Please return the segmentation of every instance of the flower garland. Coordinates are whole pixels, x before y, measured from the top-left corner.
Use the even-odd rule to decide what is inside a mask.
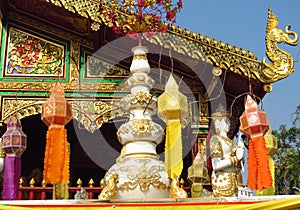
[[[176,16],[178,12],[183,7],[182,0],[178,0],[175,4],[170,0],[101,0],[99,8],[100,8],[100,16],[105,24],[112,28],[116,34],[121,34],[130,35],[138,33],[145,33],[150,34],[154,32],[166,32],[168,29],[168,22],[174,23],[176,20]]]

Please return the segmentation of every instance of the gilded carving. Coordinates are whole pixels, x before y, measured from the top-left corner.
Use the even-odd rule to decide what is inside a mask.
[[[82,16],[86,18],[90,18],[95,21],[101,23],[101,20],[98,18],[100,17],[99,8],[100,1],[98,0],[89,1],[83,0],[43,0],[50,3],[51,3],[55,5],[66,9],[74,13],[77,13]]]
[[[73,118],[79,121],[84,128],[91,132],[93,132],[97,129],[101,127],[103,123],[107,122],[110,117],[110,111],[113,109],[110,102],[76,99],[68,99],[72,107]],[[46,98],[27,99],[23,98],[3,98],[3,103],[1,113],[2,113],[1,120],[6,121],[10,115],[17,114],[18,119],[21,119],[33,115],[42,113],[42,104],[45,102]]]
[[[129,143],[133,139],[131,138],[138,139],[141,141],[145,141],[149,142],[149,137],[152,137],[152,140],[155,141],[158,139],[160,140],[162,137],[161,132],[162,134],[163,130],[160,125],[157,124],[147,119],[135,119],[128,122],[126,123],[121,126],[118,131],[117,134],[119,141],[123,144]]]
[[[134,105],[138,104],[142,105],[145,104],[149,104],[153,103],[152,97],[149,93],[145,92],[139,92],[132,96],[132,97],[129,102],[130,102],[130,104]]]
[[[32,100],[30,99],[16,100],[18,99],[11,99],[3,98],[2,107],[1,113],[2,113],[1,119],[2,121],[6,121],[11,115],[16,114],[19,119],[25,118],[25,117],[41,113],[42,109],[42,105],[44,102],[43,100],[39,99]]]
[[[147,55],[143,54],[136,54],[133,56],[133,60],[147,60]]]
[[[215,181],[212,183],[220,183],[217,185],[212,184],[212,185],[213,188],[221,191],[222,192],[222,196],[232,196],[238,190],[236,180],[236,174],[235,172],[231,172],[227,174],[227,178],[226,178],[225,174],[215,175],[214,175],[210,178]]]
[[[278,20],[277,18],[269,7],[268,16],[268,22],[266,32],[266,54],[272,63],[267,63],[263,58],[263,66],[262,70],[258,73],[260,81],[267,83],[275,82],[288,76],[294,71],[294,61],[292,56],[287,52],[279,48],[278,45],[280,43],[284,43],[295,46],[298,44],[298,35],[296,32],[290,31],[291,26],[287,25],[284,31],[278,28]]]
[[[72,106],[72,112],[73,118],[78,120],[83,127],[83,128],[89,130],[87,131],[93,132],[101,127],[103,123],[107,122],[110,117],[110,112],[112,109],[111,102],[96,101],[90,100],[86,100],[74,99],[76,100],[71,100],[69,101]]]
[[[87,68],[87,77],[98,77],[117,76],[127,76],[131,73],[129,71],[115,66],[111,65],[106,62],[96,58],[92,56],[87,56],[86,66]]]
[[[69,82],[62,84],[64,89],[67,91],[78,89],[79,69],[79,59],[80,45],[86,46],[90,48],[93,47],[93,43],[91,41],[79,37],[75,34],[61,29],[57,27],[53,27],[40,21],[23,16],[12,11],[9,14],[9,18],[14,20],[31,26],[38,29],[62,38],[70,40],[71,44],[71,50],[70,55],[71,59],[70,61],[71,65],[69,78]],[[32,90],[34,91],[39,90],[48,91],[52,85],[43,81],[47,78],[40,77],[35,78],[27,78],[33,81],[29,83],[19,82],[15,82],[14,79],[11,79],[12,82],[0,82],[0,89],[7,90],[19,90],[21,89],[25,91]],[[80,85],[80,90],[86,90],[111,91],[116,91],[116,84],[112,83],[106,83],[96,84],[84,83]],[[36,87],[37,83],[40,87]]]
[[[109,178],[108,183],[103,189],[99,195],[98,198],[100,200],[102,200],[117,199],[117,193],[118,187],[117,189],[117,184],[119,180],[119,178],[118,174],[114,174]]]
[[[123,191],[126,190],[132,190],[136,188],[137,187],[139,187],[142,192],[148,192],[151,185],[156,188],[161,189],[165,189],[169,186],[160,181],[161,177],[160,172],[165,170],[163,166],[158,166],[154,165],[149,167],[148,166],[149,159],[141,159],[137,160],[135,160],[141,162],[142,164],[141,166],[131,165],[124,166],[119,169],[121,173],[125,172],[129,181],[122,183],[119,185],[119,189]]]
[[[170,193],[169,197],[172,198],[188,198],[188,194],[187,193],[183,188],[184,181],[182,179],[180,182],[178,177],[174,177],[176,178],[172,179],[170,186]]]
[[[9,33],[8,46],[7,53],[7,63],[6,68],[5,75],[14,76],[30,76],[34,75],[53,76],[63,76],[63,71],[64,46],[54,43],[31,34],[17,29],[10,26]]]
[[[166,48],[170,48],[177,52],[182,54],[187,55],[193,58],[207,62],[209,60],[207,60],[203,50],[202,46],[196,43],[189,39],[187,39],[176,33],[173,32],[176,32],[172,30],[172,26],[169,30],[170,33],[156,33],[155,36],[151,37],[151,39],[147,37],[143,37],[150,42]],[[174,34],[176,35],[174,37],[173,33]]]

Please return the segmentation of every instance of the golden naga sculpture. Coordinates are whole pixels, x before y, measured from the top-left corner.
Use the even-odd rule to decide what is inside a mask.
[[[260,80],[265,83],[270,83],[275,82],[284,78],[290,75],[294,70],[294,61],[292,56],[287,52],[279,48],[278,45],[280,43],[285,43],[294,46],[298,45],[298,35],[296,32],[290,31],[291,26],[287,25],[284,31],[278,28],[277,29],[278,24],[278,20],[276,16],[275,16],[272,11],[270,7],[268,10],[268,22],[266,30],[266,54],[269,59],[272,63],[265,62],[265,58],[263,58],[263,66],[261,70],[257,75]]]
[[[184,181],[182,179],[180,182],[178,177],[174,177],[176,178],[172,179],[170,187],[170,193],[169,197],[172,198],[188,198],[188,194],[187,193],[183,188]]]
[[[104,200],[117,199],[117,188],[116,184],[118,183],[119,178],[118,174],[113,174],[109,179],[107,184],[103,189],[99,195],[98,198],[98,200]]]

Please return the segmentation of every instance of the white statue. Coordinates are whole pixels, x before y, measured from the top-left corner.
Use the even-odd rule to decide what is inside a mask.
[[[228,138],[227,133],[230,127],[230,121],[228,117],[225,109],[221,106],[219,106],[216,112],[212,116],[213,121],[215,126],[216,134],[211,137],[210,144],[210,150],[212,162],[212,166],[213,170],[211,179],[214,195],[219,196],[236,196],[238,193],[238,181],[237,176],[241,169],[241,162],[243,158],[244,154],[244,144],[240,138],[237,147],[232,139]]]

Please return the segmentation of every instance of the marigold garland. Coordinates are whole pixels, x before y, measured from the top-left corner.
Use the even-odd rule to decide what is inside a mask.
[[[67,141],[67,136],[66,129],[62,126],[50,126],[48,132],[47,130],[47,135],[46,140],[47,138],[46,146],[44,162],[44,178],[47,183],[51,184],[66,183],[69,178],[69,157]]]

